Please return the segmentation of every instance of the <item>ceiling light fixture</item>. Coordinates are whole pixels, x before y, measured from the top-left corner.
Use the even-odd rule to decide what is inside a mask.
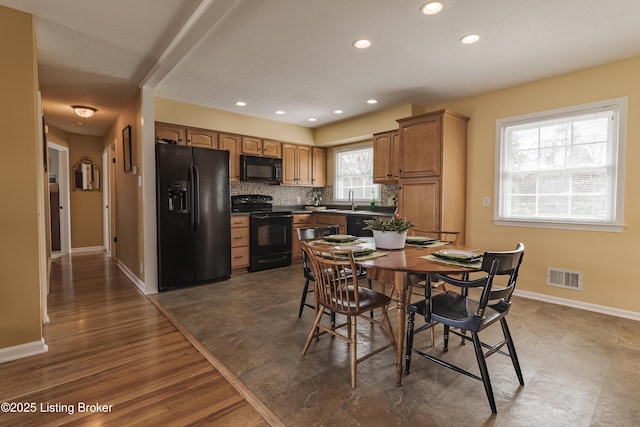
[[[477,42],[478,40],[479,42],[480,36],[477,34],[469,34],[462,37],[461,36],[460,43],[465,44],[472,44]]]
[[[373,105],[378,103],[379,102],[375,99],[370,99],[365,102],[368,104]]]
[[[77,115],[83,118],[89,118],[93,116],[97,110],[97,109],[91,107],[75,105],[73,106],[71,106],[71,107]]]
[[[279,110],[275,112],[275,114],[282,115],[286,114],[285,113],[284,111],[280,110]]]
[[[334,110],[333,113],[336,114],[343,114],[343,110],[337,109],[338,110]]]
[[[441,2],[437,1],[433,1],[425,4],[420,8],[421,12],[426,15],[434,15],[438,13],[443,10],[443,5]]]
[[[235,105],[238,106],[243,107],[247,105],[246,102],[240,101],[235,102]]]
[[[359,49],[365,49],[371,46],[371,42],[369,40],[365,39],[359,39],[353,42],[353,46]]]
[[[310,122],[314,122],[318,119],[314,118],[309,118],[308,121]]]

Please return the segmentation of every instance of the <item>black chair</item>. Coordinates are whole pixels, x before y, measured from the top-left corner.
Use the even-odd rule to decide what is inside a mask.
[[[302,252],[303,260],[303,271],[305,280],[299,308],[299,317],[301,317],[304,307],[316,308],[314,306],[306,302],[306,300],[308,293],[313,292],[313,288],[309,289],[309,283],[315,281],[315,277],[312,266],[305,251]],[[304,241],[320,239],[325,236],[335,234],[339,234],[339,225],[331,225],[327,226],[308,228],[297,228],[298,237],[301,242]],[[358,279],[365,278],[366,276],[366,270],[362,269],[358,269],[357,275]]]
[[[321,334],[328,333],[333,337],[339,338],[349,344],[351,383],[352,388],[356,388],[356,368],[357,364],[388,348],[396,348],[396,341],[387,311],[388,304],[392,301],[388,296],[363,286],[359,286],[357,277],[350,273],[357,269],[351,250],[333,250],[310,245],[303,241],[301,245],[312,265],[315,279],[314,286],[317,305],[315,319],[302,353],[303,357],[308,350],[314,337],[318,339]],[[367,354],[358,358],[357,345],[358,340],[357,327],[357,317],[363,318],[370,323],[382,326],[388,339],[382,341],[378,338],[372,338],[370,344],[363,347],[368,350]],[[330,326],[322,325],[321,320],[325,311],[345,316],[347,321],[340,325],[335,325],[333,318]],[[362,315],[367,311],[371,312],[378,308],[382,308],[382,321]],[[341,328],[346,326],[346,333],[341,333]]]
[[[506,316],[511,308],[511,297],[517,282],[518,273],[524,254],[524,244],[519,242],[515,250],[500,252],[484,252],[481,270],[485,273],[482,277],[474,279],[461,279],[439,274],[435,274],[428,276],[425,288],[425,299],[406,307],[409,313],[406,342],[405,359],[406,363],[405,374],[410,373],[411,354],[415,353],[438,364],[483,382],[492,413],[497,414],[496,406],[485,358],[496,353],[509,356],[515,369],[520,385],[525,385],[513,341],[507,325]],[[439,323],[444,324],[444,351],[448,351],[448,336],[452,333],[473,342],[477,361],[480,372],[479,376],[434,356],[413,348],[414,334],[433,327]],[[481,341],[478,334],[482,330],[499,321],[505,339],[493,346]],[[445,291],[432,296],[430,282],[434,279],[461,288],[462,292]],[[414,318],[417,313],[424,316],[426,324],[414,330]],[[471,298],[468,293],[469,288],[480,288],[481,292],[478,300]],[[495,276],[505,276],[504,283],[494,284]],[[506,344],[508,353],[500,349]],[[471,337],[467,336],[464,331],[471,332]],[[459,328],[461,332],[449,328]],[[489,349],[485,354],[484,348]]]

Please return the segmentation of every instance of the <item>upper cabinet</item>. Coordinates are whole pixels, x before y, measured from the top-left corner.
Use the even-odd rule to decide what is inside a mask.
[[[155,135],[156,143],[162,142],[167,143],[182,145],[186,145],[186,132],[185,127],[159,122],[155,122]]]
[[[155,122],[155,131],[156,143],[166,143],[224,150],[230,151],[230,183],[240,183],[240,154],[283,159],[282,185],[326,187],[326,148],[301,145],[254,137],[227,133],[211,130],[195,128],[159,122]]]
[[[459,114],[445,110],[433,112],[398,120],[400,127],[400,164],[399,175],[400,179],[407,178],[441,176],[444,159],[450,160],[451,156],[459,157],[463,153],[466,160],[466,146],[467,124],[469,118]],[[444,156],[444,150],[448,152]]]
[[[240,164],[239,160],[241,143],[242,136],[238,135],[219,133],[219,149],[229,151],[230,155],[230,183],[240,183]]]
[[[242,146],[241,150],[242,154],[267,157],[282,158],[282,143],[278,141],[256,138],[257,137],[242,136]]]
[[[282,185],[312,186],[312,151],[310,146],[292,144],[282,143],[283,162]]]
[[[397,130],[373,134],[374,172],[374,182],[379,183],[394,182],[398,181],[400,156],[399,133]]]
[[[218,133],[211,131],[202,129],[192,128],[186,128],[187,141],[187,145],[197,147],[218,149]]]
[[[326,149],[319,147],[312,147],[312,178],[311,183],[313,187],[326,187]]]

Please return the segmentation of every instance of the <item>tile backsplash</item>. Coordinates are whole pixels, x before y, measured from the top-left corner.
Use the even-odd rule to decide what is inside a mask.
[[[298,205],[312,205],[312,187],[279,186],[260,183],[253,183],[243,182],[238,184],[231,184],[230,189],[231,195],[256,194],[269,195],[273,196],[275,205],[285,205],[289,206]],[[397,184],[380,184],[381,198],[380,206],[392,206],[391,198],[398,193],[398,188]],[[333,197],[333,186],[328,186],[320,189],[321,194],[324,206],[334,204]],[[297,201],[299,196],[300,202]]]

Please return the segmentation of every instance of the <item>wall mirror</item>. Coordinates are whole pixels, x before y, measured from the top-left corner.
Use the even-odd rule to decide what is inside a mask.
[[[78,162],[74,166],[74,190],[100,190],[100,174],[98,166],[89,157],[85,156]]]

